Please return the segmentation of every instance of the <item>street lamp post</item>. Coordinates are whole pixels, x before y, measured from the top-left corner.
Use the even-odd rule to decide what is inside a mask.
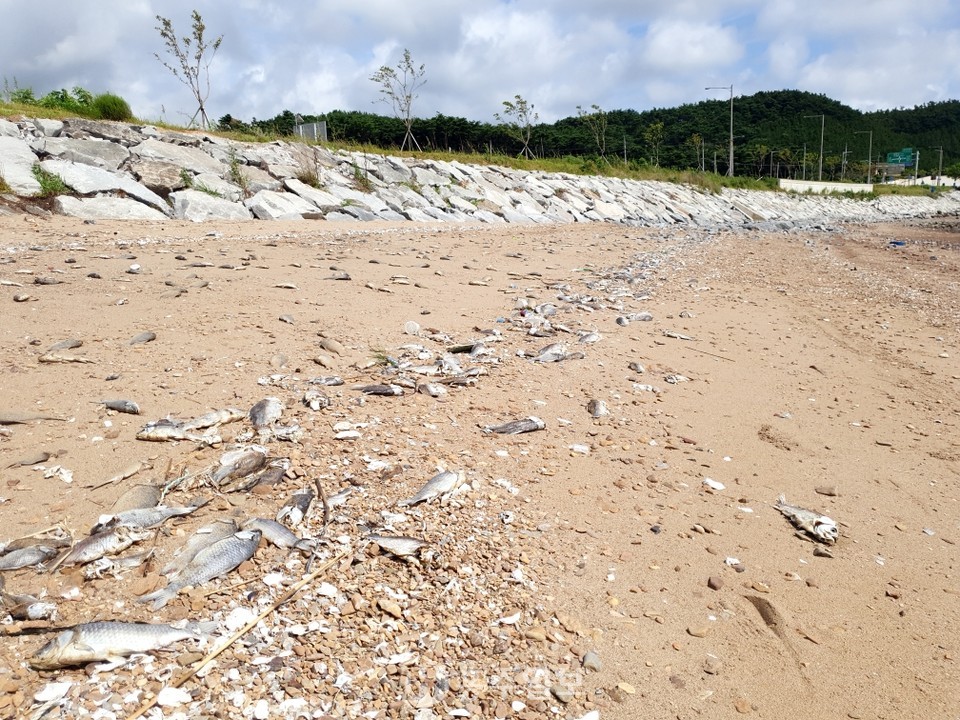
[[[854,134],[869,134],[868,164],[867,173],[867,182],[870,183],[871,181],[871,176],[870,172],[871,168],[872,148],[872,130],[870,131],[855,131]]]
[[[729,86],[710,86],[705,88],[706,90],[719,89],[729,89],[730,93],[730,121],[729,144],[729,158],[727,175],[732,178],[734,174],[734,117],[733,94],[733,83]]]
[[[819,164],[818,181],[822,181],[823,152],[824,130],[825,117],[824,113],[819,115],[805,115],[804,118],[814,118],[819,117],[821,120],[821,134],[820,151]]]

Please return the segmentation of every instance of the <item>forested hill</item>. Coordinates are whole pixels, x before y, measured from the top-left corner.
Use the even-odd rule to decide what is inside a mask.
[[[872,150],[872,165],[885,161],[887,153],[909,148],[920,152],[920,173],[937,173],[942,145],[944,172],[960,164],[960,101],[952,100],[911,108],[863,113],[820,94],[789,90],[734,97],[735,170],[737,175],[792,177],[817,175],[823,115],[823,179],[864,179],[868,149]],[[670,168],[727,171],[730,107],[729,98],[646,111],[595,109],[548,124],[533,125],[530,146],[536,155],[548,157],[577,156],[587,165],[603,161],[658,165]],[[413,134],[423,149],[516,155],[523,147],[506,126],[440,115],[414,120]],[[335,110],[321,114],[300,113],[305,122],[326,120],[330,139],[398,149],[406,132],[401,119],[364,112]],[[245,123],[227,115],[219,120],[222,129],[286,134],[293,131],[296,115],[288,109],[272,119]]]

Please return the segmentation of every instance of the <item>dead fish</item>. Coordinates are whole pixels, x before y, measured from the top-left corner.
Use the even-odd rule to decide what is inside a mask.
[[[286,471],[289,469],[290,463],[288,459],[281,458],[270,462],[265,468],[246,477],[243,482],[238,484],[232,490],[238,492],[246,492],[259,485],[275,485],[279,483],[284,479]]]
[[[262,534],[259,531],[242,530],[203,549],[178,573],[172,576],[166,587],[137,598],[138,602],[150,602],[154,611],[162,608],[182,590],[188,587],[198,587],[235,569],[254,555]]]
[[[220,487],[225,481],[241,479],[265,467],[268,452],[266,448],[258,445],[253,445],[248,447],[227,452],[220,459],[220,466],[211,475],[211,481],[215,487]]]
[[[205,504],[206,500],[183,507],[173,507],[162,505],[158,505],[154,507],[131,509],[114,514],[101,515],[97,523],[91,531],[91,535],[112,528],[125,527],[129,528],[144,529],[156,527],[170,518],[189,515]]]
[[[331,495],[326,497],[328,508],[333,508],[345,504],[348,498],[354,491],[354,487],[347,487]]]
[[[247,412],[234,408],[227,408],[219,410],[214,410],[196,418],[180,421],[180,426],[185,430],[190,431],[214,427],[239,420],[247,416]]]
[[[151,331],[145,331],[136,335],[128,341],[128,345],[131,346],[148,343],[154,341],[157,337],[156,333]]]
[[[309,378],[307,382],[311,384],[326,386],[340,386],[344,384],[344,382],[342,378],[338,376],[321,376],[319,377]]]
[[[380,548],[397,557],[408,557],[414,555],[422,548],[427,545],[427,542],[421,539],[408,536],[393,536],[374,533],[366,536],[367,539],[374,543]]]
[[[179,422],[168,418],[151,422],[144,426],[136,435],[136,439],[155,442],[188,440],[210,445],[218,444],[221,440],[218,435],[208,434],[198,434],[190,431]]]
[[[279,510],[276,517],[277,522],[282,522],[286,520],[288,525],[295,527],[298,526],[306,515],[315,496],[314,492],[310,489],[293,494]]]
[[[168,576],[180,573],[193,559],[199,552],[219,541],[233,535],[240,529],[234,520],[229,518],[222,518],[198,529],[176,553],[174,557],[161,571],[162,575]]]
[[[544,347],[539,351],[538,355],[533,358],[532,361],[542,363],[559,362],[565,360],[568,355],[568,347],[563,343],[553,343]]]
[[[111,400],[98,401],[107,408],[114,411],[123,413],[139,415],[140,413],[140,409],[137,403],[131,400],[119,399],[115,399]]]
[[[75,349],[82,346],[83,342],[81,340],[71,338],[58,341],[49,347],[46,352],[54,352],[62,350],[66,350]]]
[[[7,470],[14,467],[22,467],[36,465],[47,461],[52,455],[48,452],[42,451],[17,460],[6,466]]]
[[[354,387],[354,388],[367,395],[388,396],[402,396],[404,393],[403,388],[395,384],[372,384]]]
[[[321,391],[312,388],[305,391],[302,400],[304,405],[315,411],[331,407],[331,401],[329,397]]]
[[[487,426],[482,429],[485,433],[505,434],[519,434],[546,429],[544,421],[537,417],[533,416],[527,418],[518,420],[495,426]]]
[[[180,628],[167,624],[109,621],[100,621],[80,624],[62,632],[38,649],[27,661],[32,667],[39,670],[47,670],[99,661],[118,662],[135,653],[147,653],[186,639],[199,639],[215,629],[216,623],[189,623]]]
[[[130,510],[156,507],[162,498],[162,487],[150,484],[136,484],[119,496],[111,508],[110,513],[114,515]]]
[[[811,510],[787,504],[785,495],[780,495],[774,507],[790,520],[793,525],[814,539],[827,544],[834,544],[839,536],[839,530],[835,521],[826,516]]]
[[[416,494],[409,498],[398,503],[400,507],[412,506],[421,502],[426,502],[451,492],[464,483],[465,477],[463,471],[451,471],[447,470],[440,472],[428,480]]]
[[[55,278],[46,276],[35,276],[32,282],[36,285],[56,285],[61,284],[65,281]]]
[[[664,330],[663,335],[670,338],[691,341],[695,339],[690,336],[682,334],[678,332],[670,330]]]
[[[95,363],[96,361],[85,357],[59,352],[49,352],[40,356],[37,360],[41,363],[50,364],[66,364],[70,363],[89,364]]]
[[[417,385],[416,389],[418,393],[426,394],[433,398],[437,398],[448,393],[446,388],[443,384],[430,382],[432,383],[425,383]]]
[[[121,526],[108,529],[87,537],[77,543],[57,562],[52,570],[61,565],[80,565],[88,563],[107,555],[114,555],[151,536],[151,531]]]
[[[253,426],[258,429],[270,426],[279,421],[284,409],[284,405],[280,399],[275,397],[268,397],[254,404],[249,411],[249,418]]]
[[[108,573],[115,578],[119,578],[123,572],[140,566],[155,553],[152,548],[135,554],[111,558],[103,557],[84,566],[83,575],[86,580],[103,579],[104,574]]]
[[[590,344],[595,343],[602,339],[602,337],[599,333],[595,332],[587,332],[579,336],[579,342],[581,343]]]
[[[301,539],[286,526],[274,520],[267,518],[255,517],[248,519],[241,524],[242,530],[255,530],[261,532],[263,538],[277,547],[285,549],[294,549],[311,550],[317,542],[309,538]]]
[[[51,559],[57,554],[57,550],[49,545],[38,544],[18,549],[12,550],[0,557],[0,571],[14,570],[32,566],[39,565]]]
[[[586,406],[587,411],[592,417],[597,418],[604,416],[611,414],[610,413],[604,401],[597,399],[591,399]]]
[[[45,602],[39,598],[29,594],[13,594],[0,589],[0,608],[14,620],[35,620],[54,619],[57,612],[57,607],[55,603]]]
[[[344,345],[335,339],[331,338],[321,338],[318,344],[322,349],[340,356],[344,355],[346,351]]]

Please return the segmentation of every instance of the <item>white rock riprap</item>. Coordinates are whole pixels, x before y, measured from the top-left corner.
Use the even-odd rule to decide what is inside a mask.
[[[887,196],[871,200],[727,189],[716,195],[695,187],[660,182],[516,170],[503,167],[350,152],[290,142],[241,143],[206,134],[169,131],[150,126],[71,119],[60,122],[48,120],[0,121],[0,173],[17,196],[30,197],[41,189],[32,172],[35,164],[61,177],[78,195],[57,199],[56,211],[91,219],[124,217],[134,219],[173,217],[197,221],[249,219],[301,219],[337,221],[391,221],[536,224],[599,222],[643,226],[739,227],[772,230],[809,229],[840,222],[866,222],[960,212],[960,193],[952,192],[935,197]]]

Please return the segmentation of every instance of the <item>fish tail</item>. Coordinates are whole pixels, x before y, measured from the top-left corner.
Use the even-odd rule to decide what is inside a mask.
[[[780,494],[777,500],[777,505],[779,506],[786,505],[787,503],[786,499],[785,494]]]
[[[176,594],[176,589],[171,590],[170,586],[161,589],[145,595],[136,597],[137,602],[144,603],[152,603],[152,610],[158,610],[164,607]]]
[[[215,621],[201,621],[197,622],[188,622],[184,629],[190,632],[201,638],[206,638],[213,634],[218,629],[218,623]]]

